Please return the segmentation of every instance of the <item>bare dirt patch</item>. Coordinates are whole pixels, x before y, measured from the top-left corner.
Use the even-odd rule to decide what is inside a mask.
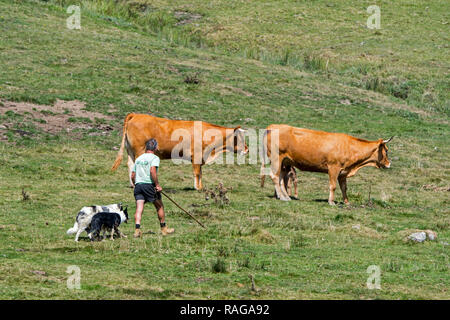
[[[77,100],[69,101],[57,100],[53,106],[44,105],[22,102],[15,102],[0,100],[0,116],[11,115],[17,115],[21,116],[21,121],[29,121],[33,123],[35,127],[44,132],[52,134],[57,134],[63,132],[70,133],[76,129],[97,129],[97,131],[89,133],[91,135],[104,135],[114,129],[108,122],[115,118],[98,112],[94,112],[85,110],[85,103]],[[15,117],[5,117],[0,125],[0,133],[12,129],[18,121]],[[21,135],[27,135],[26,131],[15,129],[15,131]],[[1,140],[3,135],[0,135]]]

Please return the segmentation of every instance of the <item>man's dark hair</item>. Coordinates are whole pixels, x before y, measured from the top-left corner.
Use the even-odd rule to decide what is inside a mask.
[[[152,138],[146,142],[146,150],[155,151],[158,145],[157,141],[155,140],[157,139]]]

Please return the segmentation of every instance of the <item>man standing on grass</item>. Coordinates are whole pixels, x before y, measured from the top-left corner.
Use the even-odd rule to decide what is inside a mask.
[[[135,186],[134,191],[134,196],[136,200],[136,208],[135,219],[136,227],[134,235],[135,238],[142,237],[142,233],[140,226],[143,209],[146,202],[152,202],[155,206],[160,223],[161,231],[163,235],[167,235],[173,233],[175,229],[166,227],[164,209],[161,196],[162,187],[158,184],[157,172],[160,162],[160,158],[154,154],[158,150],[158,145],[156,140],[152,138],[146,142],[146,152],[137,158],[134,165],[131,178]]]

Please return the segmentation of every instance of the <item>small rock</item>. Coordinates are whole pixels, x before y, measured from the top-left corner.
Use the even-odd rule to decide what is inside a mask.
[[[431,230],[425,230],[425,234],[426,233],[429,240],[433,241],[437,239],[437,233]]]
[[[444,245],[444,246],[448,246],[450,244],[447,242],[441,241],[440,243]]]
[[[357,225],[353,225],[352,228],[353,229],[360,230],[361,228],[361,227],[358,223]]]
[[[45,276],[46,275],[47,275],[45,271],[35,270],[31,272],[34,274],[39,275]]]
[[[408,236],[408,240],[409,239],[413,241],[418,242],[420,243],[425,241],[427,237],[427,234],[424,232],[417,232]]]

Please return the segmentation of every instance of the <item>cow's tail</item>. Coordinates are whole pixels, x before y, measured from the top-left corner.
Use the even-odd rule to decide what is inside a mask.
[[[127,136],[127,127],[128,121],[132,119],[134,115],[135,114],[131,113],[127,115],[124,121],[123,130],[123,135],[121,145],[119,150],[115,161],[111,169],[113,171],[115,171],[119,166],[122,160],[123,156],[124,149],[125,145],[125,141]]]
[[[265,187],[264,186],[265,178],[265,159],[267,155],[267,134],[271,131],[269,130],[265,130],[263,137],[262,146],[261,165],[260,174],[261,184],[261,188]]]
[[[75,222],[73,227],[67,230],[67,234],[70,235],[76,233],[78,230],[78,222]]]

